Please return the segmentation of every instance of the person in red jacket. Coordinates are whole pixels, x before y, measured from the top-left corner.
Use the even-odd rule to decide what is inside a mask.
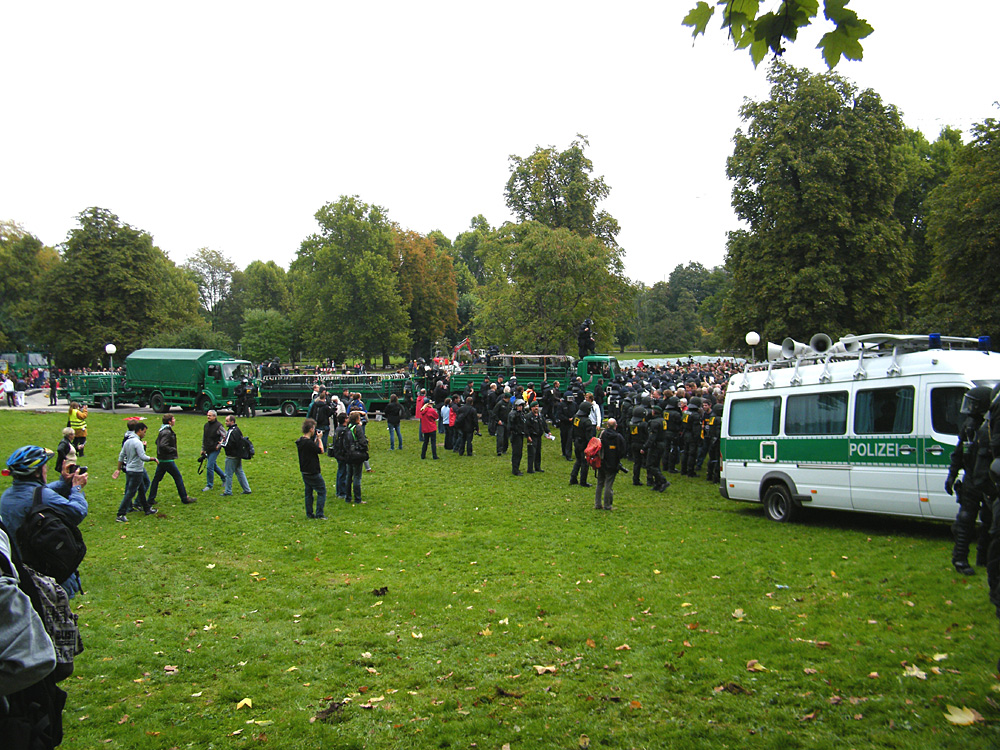
[[[439,415],[432,402],[428,400],[422,406],[420,410],[420,422],[423,444],[421,452],[421,459],[425,459],[427,450],[428,443],[432,446],[432,459],[438,459],[436,448],[436,439]]]

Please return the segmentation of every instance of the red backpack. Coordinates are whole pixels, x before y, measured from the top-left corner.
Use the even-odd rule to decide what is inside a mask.
[[[601,465],[601,457],[602,443],[599,437],[591,437],[584,451],[584,456],[589,466],[595,469],[599,469]]]

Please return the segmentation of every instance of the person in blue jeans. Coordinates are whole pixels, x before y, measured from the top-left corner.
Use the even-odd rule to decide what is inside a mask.
[[[347,485],[347,479],[349,467],[344,449],[343,434],[346,430],[348,417],[346,413],[342,413],[335,416],[336,425],[330,445],[330,453],[337,462],[336,487],[336,495],[338,499],[346,499]]]
[[[162,424],[156,439],[157,467],[148,492],[148,505],[154,505],[160,481],[167,473],[173,478],[182,504],[195,503],[194,499],[188,495],[181,473],[176,463],[178,456],[176,433],[172,430],[176,422],[174,415],[167,414],[162,417]]]
[[[395,442],[394,438],[398,438],[399,448],[402,451],[403,443],[400,428],[400,422],[403,410],[401,405],[398,402],[398,398],[396,394],[391,394],[389,404],[386,405],[384,412],[388,426],[390,438],[390,450],[394,450]]]
[[[152,515],[157,512],[147,500],[145,490],[148,480],[144,464],[148,462],[157,462],[157,458],[152,458],[147,455],[143,443],[147,428],[146,424],[137,420],[129,423],[129,430],[123,443],[118,460],[118,470],[112,475],[115,479],[121,470],[125,470],[126,480],[124,495],[116,517],[117,522],[127,523],[127,512],[132,508],[132,499],[137,496],[139,504],[147,515]]]
[[[361,412],[355,411],[350,414],[347,430],[343,437],[343,441],[346,450],[348,462],[348,473],[346,483],[346,502],[352,502],[352,492],[354,503],[361,503],[361,478],[364,468],[364,460],[356,460],[352,455],[351,443],[356,443],[365,437],[364,427],[361,418]]]
[[[203,430],[202,452],[206,458],[206,485],[202,491],[212,490],[216,474],[224,482],[225,474],[217,465],[217,460],[221,450],[221,445],[226,433],[222,424],[218,422],[216,410],[210,410],[207,414],[207,421]]]
[[[324,452],[322,437],[317,429],[316,421],[308,417],[302,424],[302,436],[296,441],[300,470],[304,484],[304,495],[306,515],[309,519],[318,519],[325,520],[324,512],[327,492],[325,482],[321,473],[320,457]],[[316,497],[315,514],[313,508],[314,492]]]
[[[222,446],[226,454],[224,486],[222,496],[232,496],[232,486],[234,475],[238,480],[244,494],[251,494],[251,490],[246,476],[242,467],[242,459],[244,438],[238,426],[234,415],[228,415],[226,419],[227,431]]]

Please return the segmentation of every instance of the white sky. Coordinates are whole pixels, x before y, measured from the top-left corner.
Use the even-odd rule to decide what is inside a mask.
[[[424,233],[437,228],[453,239],[480,212],[495,226],[511,218],[502,199],[510,154],[527,155],[538,145],[566,148],[577,132],[588,136],[595,175],[603,175],[613,192],[602,206],[619,220],[628,276],[650,284],[666,278],[676,265],[696,260],[711,268],[724,259],[726,232],[737,226],[724,169],[743,98],[766,99],[765,64],[754,70],[745,51],[734,52],[715,21],[694,46],[681,20],[695,0],[615,2],[226,2],[7,2],[0,3],[0,79],[5,107],[0,120],[0,219],[15,220],[50,246],[62,242],[84,208],[100,205],[145,232],[178,264],[202,246],[221,251],[242,267],[259,258],[287,267],[304,238],[316,229],[313,213],[346,193],[380,205],[403,227]],[[1000,24],[1000,3],[990,0],[852,1],[851,6],[874,26],[861,63],[841,62],[835,70],[901,108],[905,123],[933,140],[945,123],[966,130],[971,123],[998,116],[995,33]],[[794,65],[825,69],[815,45],[825,24],[804,34],[785,57]]]

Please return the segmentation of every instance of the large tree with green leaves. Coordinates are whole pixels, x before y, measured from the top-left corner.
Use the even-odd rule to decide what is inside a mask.
[[[392,224],[383,208],[362,202],[357,196],[345,196],[336,202],[324,205],[315,215],[320,229],[303,241],[290,271],[299,282],[296,297],[295,323],[309,352],[317,356],[344,359],[346,355],[362,356],[367,360],[380,353],[387,367],[389,354],[405,351],[409,345],[408,318],[401,298],[394,264],[395,250]]]
[[[1000,341],[1000,230],[1000,122],[989,117],[985,122],[972,126],[971,141],[957,152],[949,178],[932,193],[927,202],[927,238],[932,254],[932,272],[923,290],[924,312],[927,327],[955,335],[990,334],[994,343]]]
[[[153,242],[149,234],[122,222],[109,210],[90,207],[77,217],[80,226],[71,231],[62,251],[61,261],[42,278],[41,288],[48,290],[47,303],[40,307],[36,319],[36,335],[48,343],[61,364],[72,366],[93,363],[100,356],[106,343],[113,342],[123,354],[136,349],[158,334],[182,329],[195,323],[199,314],[198,288],[185,271],[173,264]]]
[[[205,314],[212,326],[213,330],[220,330],[219,319],[221,310],[220,305],[230,294],[233,274],[238,270],[237,265],[219,251],[200,247],[185,263],[183,267],[190,272],[197,285],[200,302]]]
[[[588,316],[595,321],[599,347],[606,349],[612,345],[617,309],[626,294],[627,285],[623,277],[621,250],[609,247],[594,236],[584,237],[565,228],[552,229],[537,222],[505,225],[491,234],[485,249],[486,284],[480,289],[480,306],[475,321],[481,344],[496,344],[507,350],[519,349],[536,353],[566,352],[574,346],[578,324]]]
[[[241,345],[242,356],[255,362],[270,361],[274,356],[284,361],[290,357],[294,360],[292,349],[292,324],[287,316],[275,309],[258,309],[249,309],[245,312]]]
[[[721,14],[721,27],[727,31],[736,49],[748,49],[755,68],[769,52],[780,57],[785,50],[785,42],[795,42],[799,31],[815,22],[819,9],[819,0],[782,0],[774,10],[763,12],[761,0],[715,0]],[[861,60],[863,55],[862,40],[872,33],[873,28],[848,7],[849,0],[823,0],[824,18],[834,27],[823,36],[817,46],[830,70],[842,59]],[[684,25],[692,27],[694,37],[704,33],[716,10],[709,2],[702,0],[684,18]]]
[[[458,328],[457,305],[458,300],[456,278],[451,255],[440,243],[445,239],[442,234],[436,239],[396,227],[393,233],[400,297],[409,319],[409,332],[412,343],[410,354],[412,358],[431,357],[434,342],[441,338],[449,328]]]
[[[44,274],[57,264],[59,259],[55,250],[47,247],[36,237],[27,232],[19,225],[10,221],[0,221],[0,349],[7,351],[38,351],[40,339],[33,333],[33,322],[38,308],[40,281]]]
[[[747,125],[736,133],[734,151],[727,163],[727,175],[734,180],[733,207],[748,228],[730,233],[725,264],[734,284],[720,314],[725,343],[737,344],[750,329],[777,340],[789,335],[799,338],[821,331],[833,335],[891,329],[898,325],[900,302],[906,288],[908,263],[893,205],[900,187],[900,167],[894,151],[903,138],[899,113],[872,90],[858,91],[850,82],[834,74],[815,75],[776,61],[768,72],[772,87],[769,100],[744,103],[740,113]]]
[[[598,209],[598,203],[609,195],[610,189],[602,177],[592,177],[593,165],[583,150],[589,144],[586,137],[578,134],[568,148],[560,153],[553,145],[546,148],[537,147],[529,157],[510,156],[510,176],[505,191],[506,203],[519,222],[534,221],[554,229],[565,228],[583,237],[594,236],[610,246],[617,246],[616,238],[620,229],[617,221],[605,211]]]
[[[258,260],[252,262],[243,270],[241,282],[242,303],[246,309],[273,309],[287,315],[291,310],[291,299],[286,270],[272,260],[266,262]]]

